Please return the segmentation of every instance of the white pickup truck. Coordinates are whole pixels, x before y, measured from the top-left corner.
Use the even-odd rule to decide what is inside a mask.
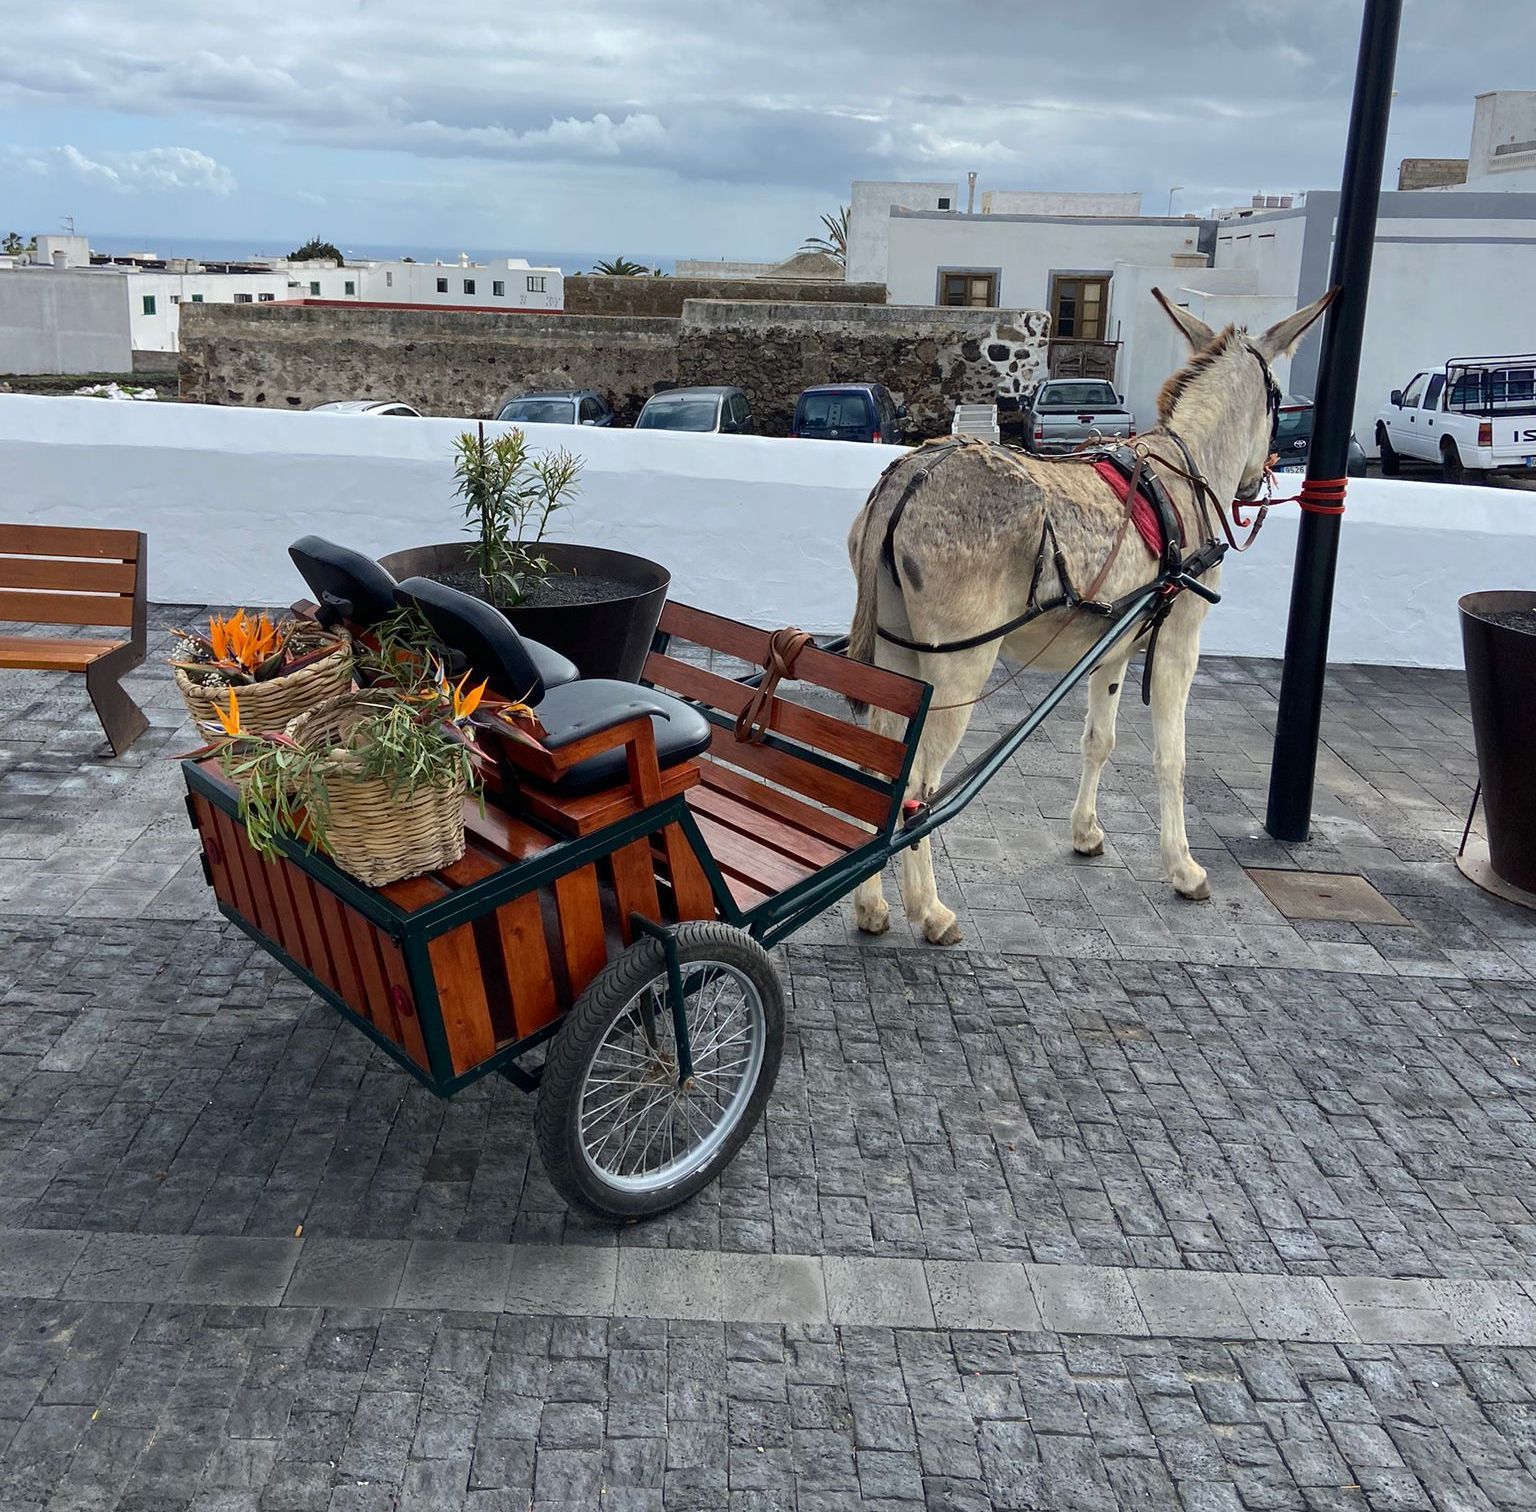
[[[1376,416],[1375,433],[1383,476],[1396,476],[1401,460],[1438,464],[1447,482],[1469,481],[1491,472],[1536,475],[1536,355],[1520,355],[1458,358],[1414,376]]]

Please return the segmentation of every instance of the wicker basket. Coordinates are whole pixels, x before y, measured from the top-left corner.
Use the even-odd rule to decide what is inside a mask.
[[[327,757],[323,774],[327,792],[326,851],[338,866],[369,886],[378,887],[460,861],[466,850],[463,809],[466,788],[462,780],[447,787],[422,786],[410,794],[392,794],[386,781],[356,776],[357,756],[339,747]],[[309,749],[339,741],[368,710],[366,695],[345,695],[327,701],[290,723],[287,734]]]
[[[241,725],[245,729],[257,732],[284,731],[293,720],[327,700],[349,692],[353,683],[353,656],[351,642],[345,631],[337,631],[341,643],[332,652],[288,675],[236,687]],[[176,684],[190,713],[202,729],[215,733],[221,729],[217,709],[229,709],[229,686],[209,687],[195,683],[179,667],[175,671]]]

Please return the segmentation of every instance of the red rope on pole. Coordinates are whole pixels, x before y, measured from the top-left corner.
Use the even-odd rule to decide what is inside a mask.
[[[1347,478],[1342,477],[1331,479],[1305,479],[1301,491],[1295,498],[1302,511],[1323,515],[1341,516],[1345,510],[1344,500],[1347,488]]]

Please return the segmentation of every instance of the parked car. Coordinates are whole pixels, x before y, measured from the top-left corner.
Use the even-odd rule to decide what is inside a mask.
[[[1309,397],[1288,395],[1282,400],[1278,415],[1276,449],[1279,459],[1274,468],[1279,473],[1301,473],[1306,469],[1312,434],[1314,411],[1313,401]],[[1366,453],[1353,432],[1349,438],[1346,472],[1351,476],[1363,476],[1366,471]]]
[[[901,444],[904,438],[905,406],[898,404],[882,384],[830,384],[805,389],[797,399],[790,433],[792,437],[874,443]]]
[[[495,417],[498,421],[551,424],[577,424],[610,428],[616,424],[616,416],[602,394],[592,389],[569,389],[530,392],[516,397],[502,406]]]
[[[672,389],[650,396],[641,411],[634,428],[706,433],[737,434],[754,434],[755,427],[746,393],[738,388],[729,386],[702,386]]]
[[[311,412],[320,413],[397,416],[422,418],[419,411],[405,403],[392,401],[347,400],[322,403],[311,407]]]
[[[1493,471],[1536,476],[1536,354],[1458,358],[1414,375],[1402,389],[1393,389],[1387,406],[1376,414],[1375,433],[1383,476],[1397,475],[1401,459],[1438,464],[1447,482],[1473,480]]]
[[[1028,450],[1040,453],[1067,452],[1098,441],[1123,440],[1136,434],[1135,418],[1111,383],[1101,379],[1046,379],[1037,386],[1023,414],[1024,445]]]

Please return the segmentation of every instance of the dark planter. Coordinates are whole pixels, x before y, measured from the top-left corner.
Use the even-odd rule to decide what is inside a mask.
[[[1459,602],[1466,669],[1492,871],[1506,884],[1536,894],[1536,779],[1533,775],[1533,759],[1536,755],[1536,591],[1490,591],[1465,595]]]
[[[586,545],[543,542],[539,550],[558,571],[611,578],[632,586],[629,592],[607,599],[534,607],[518,607],[505,612],[519,631],[568,657],[586,677],[638,681],[671,583],[668,571],[654,562],[632,554]],[[469,565],[470,543],[458,541],[407,549],[381,557],[381,564],[398,579],[459,571]]]

